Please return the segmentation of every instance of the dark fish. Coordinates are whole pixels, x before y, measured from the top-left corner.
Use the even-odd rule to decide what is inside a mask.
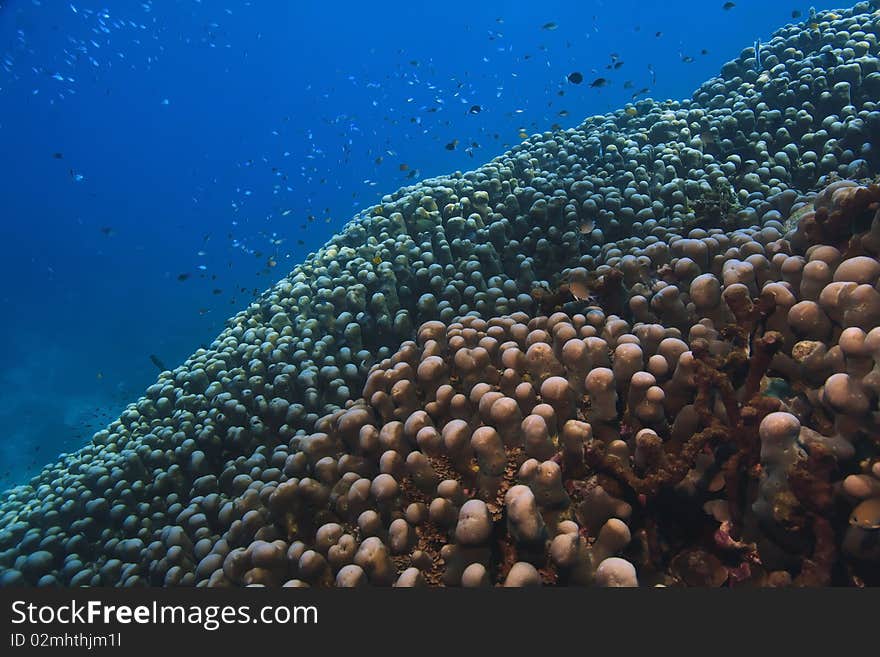
[[[656,33],[655,31],[655,37],[659,38],[660,37],[662,36],[662,32],[661,31],[657,31]]]
[[[570,113],[566,110],[561,110],[558,112],[558,116],[563,117],[567,117],[569,114]]]
[[[543,24],[542,29],[550,31],[557,29],[558,27],[557,23],[553,22],[548,22],[548,23]]]
[[[406,171],[409,169],[409,165],[405,163],[401,163],[399,166],[399,170],[402,171]]]
[[[113,231],[112,227],[106,226],[105,226],[100,229],[103,234],[108,237],[112,235]]]
[[[445,149],[450,151],[455,150],[459,142],[459,140],[455,139],[454,140],[450,142],[445,145]]]
[[[802,16],[802,12],[799,10],[793,10],[791,13],[791,17],[794,19],[798,19]]]
[[[53,152],[53,158],[56,159],[63,159],[63,153],[59,152],[55,152],[54,154]]]
[[[722,7],[722,9],[726,10],[730,10],[736,6],[734,2],[726,2]]]
[[[694,60],[694,58],[690,56],[682,56],[682,58],[681,59],[683,63],[692,63]]]
[[[582,84],[584,78],[581,72],[576,71],[571,73],[567,77],[568,81],[573,84]]]
[[[218,295],[222,294],[222,289],[216,288],[212,290],[212,292],[214,295]]]
[[[177,276],[177,281],[182,282],[186,280],[190,277],[190,273],[182,273]]]
[[[169,370],[155,354],[150,354],[149,357],[150,361],[161,371]]]
[[[471,114],[479,114],[483,108],[479,105],[473,105],[469,108],[468,113]]]
[[[590,85],[591,88],[601,88],[607,86],[609,81],[606,79],[601,77],[594,80]]]

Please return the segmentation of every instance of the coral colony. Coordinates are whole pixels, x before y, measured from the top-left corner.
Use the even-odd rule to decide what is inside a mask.
[[[424,181],[385,197],[238,315],[210,346],[167,372],[86,447],[47,466],[31,483],[5,493],[0,510],[1,583],[39,585],[341,586],[812,586],[880,584],[880,187],[875,183],[880,133],[880,15],[861,2],[850,10],[818,13],[807,23],[787,26],[733,61],[681,103],[643,100],[568,130],[538,134],[473,172]]]

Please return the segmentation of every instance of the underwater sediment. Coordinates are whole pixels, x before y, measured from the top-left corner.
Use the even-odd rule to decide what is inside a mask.
[[[778,31],[760,53],[749,47],[684,102],[643,100],[570,129],[534,136],[475,171],[429,180],[387,195],[235,317],[215,341],[160,378],[87,446],[48,465],[29,484],[7,491],[0,502],[0,585],[131,586],[585,585],[794,586],[880,584],[880,190],[876,182],[880,129],[880,16],[865,2]]]

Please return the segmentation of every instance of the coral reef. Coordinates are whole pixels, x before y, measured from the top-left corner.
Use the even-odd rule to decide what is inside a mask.
[[[755,71],[752,47],[684,102],[640,102],[565,131],[536,135],[474,172],[429,180],[385,197],[241,313],[213,343],[158,380],[91,444],[48,465],[30,484],[5,493],[0,508],[0,584],[60,585],[513,586],[566,585],[808,586],[880,584],[880,410],[880,188],[867,178],[877,170],[876,139],[880,131],[880,17],[863,2],[849,10],[817,14],[815,25],[786,25],[762,49],[764,71]]]

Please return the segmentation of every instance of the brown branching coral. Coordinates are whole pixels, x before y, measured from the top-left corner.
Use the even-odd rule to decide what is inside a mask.
[[[725,428],[718,425],[706,428],[692,436],[678,454],[669,456],[661,460],[658,453],[654,459],[654,464],[664,463],[655,470],[644,476],[637,475],[616,455],[607,453],[607,447],[600,441],[593,441],[585,449],[585,461],[596,471],[610,474],[638,494],[650,497],[657,495],[662,487],[672,487],[679,483],[693,466],[697,455],[713,441],[722,441],[728,438],[730,432]]]

